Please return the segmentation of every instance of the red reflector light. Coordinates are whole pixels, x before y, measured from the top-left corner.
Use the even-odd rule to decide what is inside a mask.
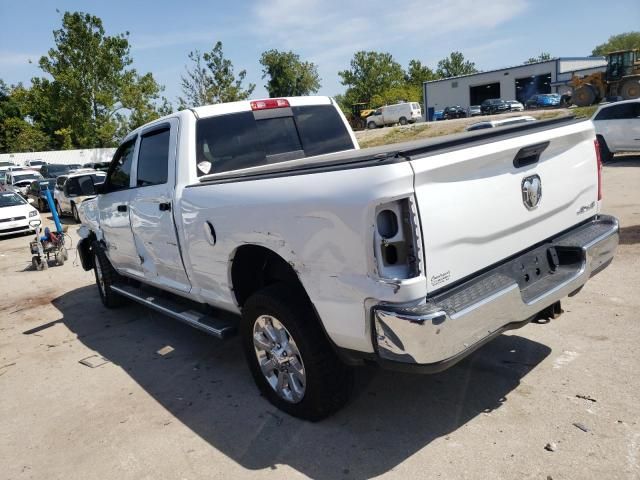
[[[598,201],[602,200],[602,170],[603,166],[601,156],[601,152],[599,142],[595,138],[594,143],[596,153],[597,163],[598,187],[598,194],[597,199]]]
[[[250,103],[252,110],[261,110],[278,108],[289,107],[290,105],[287,99],[266,99],[264,100],[259,100],[251,101]]]

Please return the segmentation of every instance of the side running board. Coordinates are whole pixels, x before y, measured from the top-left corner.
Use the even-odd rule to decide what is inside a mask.
[[[227,319],[223,317],[231,314],[222,314],[221,317],[215,317],[201,313],[191,308],[187,305],[165,298],[161,298],[151,292],[139,288],[124,284],[111,285],[113,291],[125,297],[135,301],[155,310],[214,336],[220,339],[225,339],[235,334],[237,329],[235,323],[231,318]]]

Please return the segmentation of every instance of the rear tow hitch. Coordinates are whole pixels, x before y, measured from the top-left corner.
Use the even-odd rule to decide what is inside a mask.
[[[549,323],[553,319],[557,319],[563,312],[560,301],[557,301],[536,314],[535,318],[533,320],[534,323],[543,324]]]

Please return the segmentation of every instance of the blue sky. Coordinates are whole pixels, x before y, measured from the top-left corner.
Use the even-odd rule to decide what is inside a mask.
[[[56,10],[80,10],[102,17],[108,35],[129,31],[134,65],[141,74],[150,71],[166,89],[164,93],[174,104],[180,92],[180,77],[184,72],[188,53],[193,49],[208,50],[218,39],[223,42],[225,55],[233,61],[236,71],[247,69],[247,80],[257,85],[253,97],[266,97],[259,58],[262,51],[272,48],[293,51],[318,65],[322,86],[320,94],[334,95],[343,91],[337,72],[347,68],[354,52],[363,49],[389,52],[405,67],[413,57],[434,68],[439,60],[455,50],[461,51],[481,69],[486,70],[518,64],[545,50],[556,56],[588,56],[594,46],[607,40],[610,35],[640,29],[640,0],[587,1],[507,0],[406,0],[399,2],[384,0],[334,0],[188,1],[142,1],[0,0],[0,78],[8,83],[29,82],[29,78],[42,74],[34,64],[53,44],[52,31],[60,26],[61,16]]]

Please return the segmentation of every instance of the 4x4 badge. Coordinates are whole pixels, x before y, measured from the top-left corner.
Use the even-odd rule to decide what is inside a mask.
[[[536,208],[540,202],[542,194],[541,181],[540,177],[537,175],[532,175],[524,178],[521,186],[523,203],[527,209],[531,210]]]

